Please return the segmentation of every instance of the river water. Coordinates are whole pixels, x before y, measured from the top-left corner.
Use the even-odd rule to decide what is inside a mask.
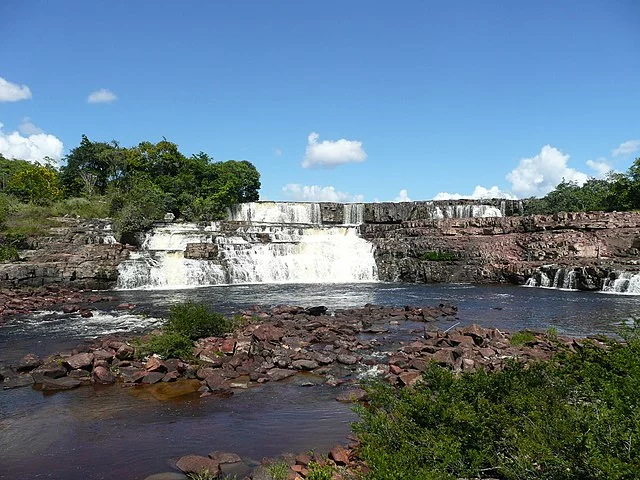
[[[181,455],[191,453],[206,454],[213,450],[234,451],[249,463],[287,451],[326,450],[337,443],[344,442],[356,417],[349,406],[334,401],[339,389],[314,384],[314,377],[296,376],[287,383],[269,384],[239,392],[227,399],[211,397],[200,399],[196,392],[171,399],[151,389],[94,388],[88,387],[47,395],[28,388],[0,392],[0,479],[142,479],[153,473],[171,470],[171,462]],[[597,333],[613,333],[640,313],[640,297],[508,286],[424,285],[359,283],[355,284],[236,285],[179,290],[116,291],[117,302],[93,305],[99,312],[90,320],[54,312],[30,315],[9,320],[0,330],[0,362],[11,363],[29,351],[44,355],[71,348],[86,339],[114,332],[140,332],[155,328],[172,304],[187,300],[204,302],[217,310],[229,313],[254,305],[265,307],[286,304],[309,306],[324,305],[331,309],[359,306],[369,303],[385,305],[430,305],[443,302],[458,305],[458,319],[437,322],[440,328],[472,323],[512,330],[525,328],[544,329],[554,326],[561,333],[579,336]],[[121,313],[114,308],[121,302],[131,302],[138,305],[134,312]]]

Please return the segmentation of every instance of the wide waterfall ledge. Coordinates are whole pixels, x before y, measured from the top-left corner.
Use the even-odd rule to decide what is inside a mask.
[[[345,283],[378,281],[378,272],[372,244],[360,236],[360,225],[367,223],[404,221],[416,218],[433,219],[479,217],[499,217],[522,206],[495,200],[491,205],[474,202],[419,202],[366,204],[362,203],[347,204],[303,202],[257,202],[241,204],[229,210],[226,220],[203,225],[191,223],[159,224],[146,233],[140,249],[118,267],[118,289],[168,289],[214,285],[269,283]]]

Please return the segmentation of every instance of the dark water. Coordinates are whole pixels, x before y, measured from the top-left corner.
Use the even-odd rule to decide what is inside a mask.
[[[159,400],[134,390],[111,387],[94,390],[90,387],[45,396],[29,388],[0,392],[0,479],[141,479],[152,473],[171,470],[170,461],[187,452],[205,454],[212,450],[234,451],[250,461],[288,451],[324,450],[344,440],[355,417],[348,406],[334,401],[339,390],[320,385],[303,388],[300,375],[287,384],[272,384],[237,392],[231,399],[201,398],[194,394],[172,400]],[[388,305],[429,305],[442,302],[453,303],[459,307],[458,320],[438,322],[440,327],[447,328],[457,322],[511,329],[556,327],[560,333],[579,335],[614,332],[619,326],[640,314],[640,297],[516,287],[494,287],[459,285],[352,284],[348,285],[263,285],[215,287],[173,291],[115,291],[118,301],[137,303],[136,316],[114,311],[116,303],[96,305],[104,311],[90,320],[56,313],[12,319],[0,328],[0,360],[13,361],[29,351],[46,354],[70,347],[87,338],[119,331],[142,331],[154,327],[172,304],[190,299],[205,302],[220,311],[231,312],[256,304],[267,307],[279,304],[325,305],[331,309],[374,303]]]

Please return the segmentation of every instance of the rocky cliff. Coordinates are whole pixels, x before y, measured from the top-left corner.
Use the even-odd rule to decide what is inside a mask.
[[[601,288],[604,279],[614,272],[620,270],[632,271],[640,269],[640,212],[615,213],[591,212],[587,213],[563,213],[551,216],[518,216],[495,218],[477,218],[406,221],[396,224],[368,223],[361,226],[362,236],[374,244],[379,275],[382,280],[428,283],[433,282],[477,282],[482,283],[501,282],[522,283],[541,269],[547,269],[550,274],[562,267],[581,268],[581,275],[594,278],[581,282],[584,289]]]
[[[87,289],[103,289],[113,287],[117,278],[117,265],[129,256],[130,249],[115,242],[110,229],[110,222],[103,220],[93,220],[89,221],[67,218],[57,218],[58,226],[50,228],[47,236],[26,239],[25,249],[20,251],[21,261],[0,265],[0,287],[45,286],[54,284]]]

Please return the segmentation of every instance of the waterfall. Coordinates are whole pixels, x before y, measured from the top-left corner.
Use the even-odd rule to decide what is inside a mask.
[[[616,272],[616,278],[612,279],[610,278],[606,280],[601,291],[607,293],[640,294],[640,273],[636,272]]]
[[[321,224],[321,220],[320,203],[270,202],[253,202],[239,204],[229,209],[228,220],[233,221],[256,223],[281,224],[302,224],[317,225]]]
[[[323,227],[303,224],[301,212],[294,209],[284,212],[292,222],[269,225],[252,221],[239,226],[212,224],[204,227],[194,224],[176,224],[157,226],[145,236],[141,251],[134,253],[119,266],[118,287],[123,289],[146,288],[171,288],[244,283],[328,283],[369,282],[377,280],[377,269],[373,255],[373,245],[359,237],[357,226]],[[187,258],[189,246],[208,246],[215,251],[215,258]],[[234,212],[235,218],[245,214],[249,218],[268,218],[268,214],[251,209]],[[353,216],[360,215],[355,207]],[[282,211],[273,215],[282,215]]]
[[[359,225],[364,223],[364,203],[355,203],[353,204],[344,204],[344,217],[343,221],[344,225]]]

